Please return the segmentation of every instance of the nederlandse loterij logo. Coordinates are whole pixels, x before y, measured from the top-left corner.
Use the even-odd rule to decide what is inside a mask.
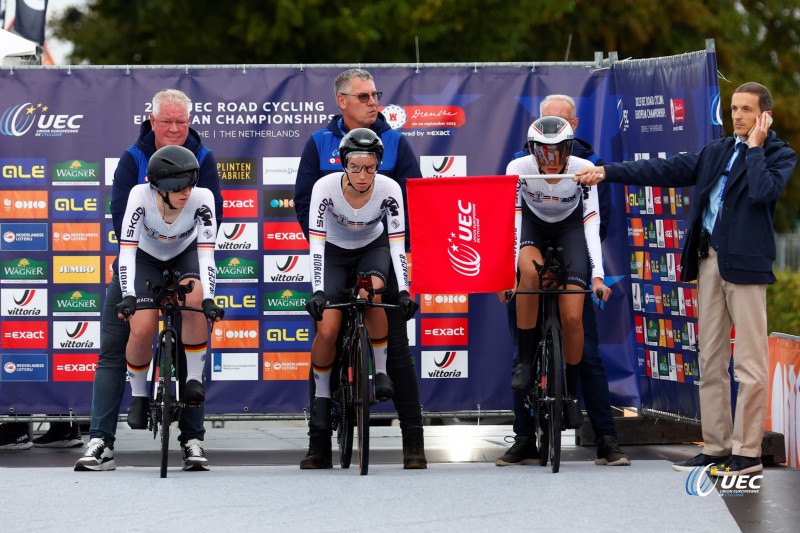
[[[52,181],[53,185],[92,185],[96,186],[99,185],[100,175],[99,176],[100,167],[99,163],[90,163],[77,159],[62,163],[54,164],[52,170]]]
[[[29,258],[24,257],[0,262],[0,282],[5,283],[46,283],[48,276],[48,263],[45,261],[39,261]]]
[[[762,474],[728,475],[717,475],[720,471],[724,472],[726,468],[725,463],[718,465],[708,465],[692,469],[688,474],[685,486],[686,493],[691,496],[705,497],[717,489],[721,497],[740,497],[746,494],[759,494],[763,478]]]
[[[448,240],[448,253],[452,267],[458,273],[465,276],[472,277],[479,275],[481,266],[481,256],[472,245],[480,243],[480,221],[476,214],[475,203],[458,201],[458,208],[457,231],[450,233]]]
[[[231,257],[216,260],[217,274],[217,281],[221,283],[245,283],[256,282],[258,278],[258,260],[252,260],[239,257]]]

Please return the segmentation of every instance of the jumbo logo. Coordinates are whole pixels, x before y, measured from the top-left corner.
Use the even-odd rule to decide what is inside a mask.
[[[421,321],[422,332],[421,343],[424,346],[439,346],[460,345],[464,346],[468,345],[468,318],[423,318]]]
[[[78,133],[81,126],[80,122],[85,116],[81,115],[52,114],[47,104],[27,102],[6,108],[0,116],[0,134],[8,136],[22,137],[35,127],[35,137],[57,137],[72,133]]]
[[[299,223],[293,221],[291,222],[268,222],[264,224],[264,250],[308,250],[309,246],[301,230]]]
[[[259,325],[257,320],[225,320],[214,324],[212,328],[211,343],[213,349],[226,348],[258,348],[259,344]]]
[[[9,321],[7,320],[0,323],[0,348],[13,350],[16,349],[26,350],[31,349],[47,349],[48,339],[48,323],[45,321]]]
[[[53,256],[53,283],[58,284],[94,284],[101,283],[101,268],[100,256]]]
[[[2,175],[4,184],[19,186],[39,186],[45,183],[46,170],[47,160],[38,158],[0,158],[0,175]]]

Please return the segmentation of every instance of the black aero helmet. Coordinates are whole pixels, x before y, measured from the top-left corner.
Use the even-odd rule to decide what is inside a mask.
[[[384,151],[383,143],[376,133],[367,128],[357,128],[350,131],[341,141],[339,147],[340,160],[343,168],[347,168],[347,160],[350,155],[357,152],[374,154],[376,158],[376,166],[380,165]]]
[[[536,158],[537,165],[541,168],[550,165],[562,165],[565,170],[572,149],[574,134],[573,130],[568,121],[560,117],[550,116],[540,118],[533,122],[528,131],[528,141],[531,154]]]
[[[158,149],[151,157],[148,164],[147,173],[148,180],[152,188],[163,193],[178,192],[188,187],[196,185],[198,177],[199,164],[194,154],[189,150],[181,146],[170,145]]]

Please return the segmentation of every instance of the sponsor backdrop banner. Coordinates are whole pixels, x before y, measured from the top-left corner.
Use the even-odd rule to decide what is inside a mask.
[[[299,158],[307,138],[337,113],[332,87],[340,68],[105,68],[0,70],[0,322],[2,326],[0,381],[0,413],[89,413],[93,374],[97,363],[101,307],[117,247],[109,212],[113,173],[121,153],[135,141],[154,93],[169,86],[184,90],[193,100],[192,126],[217,157],[226,206],[217,244],[218,302],[227,309],[226,319],[212,328],[207,370],[207,413],[299,413],[308,403],[307,383],[313,325],[302,307],[309,296],[308,247],[294,216],[293,189]],[[709,139],[711,98],[716,95],[713,60],[691,77],[683,68],[655,90],[643,83],[673,69],[641,68],[641,82],[632,81],[624,94],[614,94],[611,70],[569,66],[526,68],[499,66],[414,68],[384,67],[370,69],[384,95],[381,108],[390,125],[406,135],[420,160],[423,177],[498,175],[521,146],[543,96],[553,92],[575,96],[581,121],[578,136],[588,140],[607,161],[646,149],[630,149],[630,128],[659,123],[678,150],[703,144]],[[505,309],[494,294],[418,294],[421,310],[407,328],[420,379],[421,399],[424,411],[510,409],[510,345]],[[608,283],[614,285],[615,297],[598,313],[604,359],[615,405],[640,406],[639,377],[630,277],[630,254],[625,191],[616,187],[608,237],[604,245]],[[626,114],[638,109],[635,99],[659,94],[667,102],[666,113],[643,122]],[[669,101],[683,99],[683,114],[670,114]],[[679,115],[685,130],[672,129]],[[627,67],[624,74],[631,77],[638,68]]]

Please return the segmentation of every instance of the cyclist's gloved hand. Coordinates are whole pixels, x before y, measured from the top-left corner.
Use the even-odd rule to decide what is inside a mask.
[[[115,306],[115,310],[118,315],[123,315],[126,319],[135,314],[136,308],[136,299],[133,295],[129,295],[124,297],[120,303]]]
[[[414,315],[419,308],[419,304],[409,295],[408,291],[403,290],[399,294],[399,304],[405,320],[410,320]]]
[[[310,316],[316,321],[321,321],[326,302],[326,299],[323,291],[316,291],[306,303],[305,307]]]
[[[220,307],[211,298],[207,298],[203,300],[202,305],[203,312],[207,319],[211,321],[221,320],[224,316],[224,309]]]

